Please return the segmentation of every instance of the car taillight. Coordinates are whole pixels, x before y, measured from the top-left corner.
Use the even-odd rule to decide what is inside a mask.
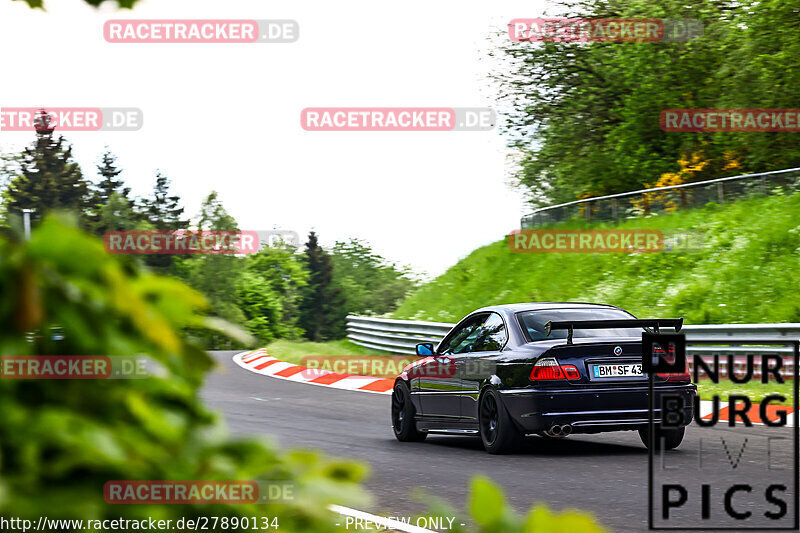
[[[659,374],[655,375],[661,378],[664,378],[664,381],[688,381],[692,378],[689,375],[689,368],[688,363],[681,373]],[[671,364],[675,363],[675,347],[670,343],[667,354],[663,357],[667,363]],[[660,354],[664,354],[664,350],[660,347],[656,348],[653,348],[653,352]]]
[[[529,377],[532,381],[547,380],[571,380],[580,379],[580,374],[577,368],[573,365],[560,365],[555,358],[545,358],[539,360],[534,366]]]
[[[687,372],[683,373],[677,374],[672,373],[670,374],[662,374],[660,373],[656,375],[665,379],[665,381],[672,382],[681,382],[690,381],[690,374]]]

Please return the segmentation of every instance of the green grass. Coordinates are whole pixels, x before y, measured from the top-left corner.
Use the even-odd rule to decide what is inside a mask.
[[[303,357],[310,356],[367,355],[391,355],[386,352],[380,352],[363,347],[346,340],[342,340],[318,343],[316,342],[306,342],[286,340],[279,340],[269,344],[266,348],[268,354],[280,360],[296,364],[300,364]]]
[[[540,301],[581,301],[613,304],[627,309],[640,317],[684,317],[688,324],[731,323],[800,322],[800,194],[750,199],[723,206],[714,205],[652,217],[627,220],[618,227],[628,229],[654,229],[700,232],[706,246],[698,252],[622,253],[515,253],[510,251],[505,238],[476,250],[437,278],[424,285],[404,300],[393,316],[397,318],[454,322],[475,309],[494,304]],[[608,224],[573,223],[561,227],[610,228]]]
[[[767,384],[763,384],[759,381],[754,381],[743,384],[736,384],[729,381],[720,379],[720,383],[715,384],[709,380],[701,380],[698,384],[698,393],[702,400],[711,400],[715,394],[719,396],[721,400],[726,401],[730,394],[747,395],[752,402],[758,402],[770,394],[780,394],[786,398],[786,402],[780,402],[787,405],[793,405],[794,397],[792,381],[787,381],[782,384],[778,384],[773,381]],[[778,402],[772,402],[771,403],[778,404]]]

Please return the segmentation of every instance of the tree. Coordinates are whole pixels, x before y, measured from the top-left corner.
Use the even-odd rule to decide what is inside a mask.
[[[259,340],[259,343],[267,344],[278,338],[285,337],[282,325],[284,312],[280,296],[273,291],[266,279],[251,271],[245,271],[239,279],[236,288],[237,306],[243,313],[245,317],[243,325],[248,332]]]
[[[185,210],[180,205],[180,196],[169,194],[170,180],[158,170],[152,197],[142,199],[137,210],[148,229],[159,231],[172,231],[188,229],[188,221],[180,219]],[[172,255],[161,254],[145,256],[145,263],[150,267],[164,273],[175,273],[173,267],[175,261]]]
[[[186,256],[179,261],[178,269],[183,270],[189,285],[202,293],[210,303],[212,314],[233,323],[242,325],[245,321],[245,316],[237,305],[237,286],[243,270],[243,260],[231,254],[201,254]],[[197,231],[217,230],[222,231],[238,231],[237,222],[225,209],[218,197],[218,192],[212,191],[203,202],[198,216]],[[212,348],[231,347],[223,336],[215,333],[210,335],[205,335],[206,346]]]
[[[199,230],[209,229],[209,230],[232,231],[238,231],[238,225],[236,221],[227,211],[219,199],[219,194],[215,191],[211,191],[202,203],[198,219],[197,226]]]
[[[112,194],[117,193],[124,197],[128,197],[130,193],[130,188],[124,186],[124,180],[117,177],[123,172],[116,164],[117,160],[116,156],[107,149],[102,156],[101,162],[96,166],[101,179],[97,186],[98,190],[98,198],[101,204],[105,205]]]
[[[139,224],[139,217],[135,212],[131,203],[128,199],[117,192],[114,192],[100,209],[98,216],[98,223],[96,227],[100,231],[99,235],[111,230],[122,231],[130,231],[138,228]]]
[[[90,183],[85,179],[78,163],[74,161],[71,147],[62,136],[54,135],[54,128],[50,128],[46,112],[42,111],[39,116],[44,123],[37,129],[35,142],[24,150],[19,164],[21,172],[11,180],[5,192],[5,206],[8,215],[21,216],[23,209],[33,209],[32,222],[38,221],[47,213],[54,210],[68,210],[77,214],[81,227],[88,228],[90,222],[88,214],[91,203]]]
[[[370,314],[381,315],[393,311],[415,285],[408,269],[399,268],[373,251],[368,244],[355,238],[345,242],[338,242],[334,245],[331,255],[334,267],[334,282],[340,289],[344,297],[345,312],[349,314]]]
[[[264,342],[279,338],[298,338],[304,333],[298,325],[303,294],[303,288],[307,286],[309,276],[303,262],[296,253],[295,247],[284,243],[277,243],[272,246],[264,246],[258,253],[248,256],[246,260],[246,270],[237,290],[238,304],[246,318],[245,326],[249,332]]]
[[[346,314],[344,307],[344,302],[341,292],[333,283],[333,265],[329,254],[319,245],[316,233],[311,230],[305,249],[305,264],[309,274],[309,281],[303,292],[303,297],[300,309],[300,318],[299,325],[305,332],[306,338],[316,342],[344,337]]]
[[[665,174],[679,172],[682,156],[699,153],[710,163],[692,178],[698,180],[753,171],[763,171],[800,165],[800,138],[789,133],[666,133],[659,127],[659,113],[667,108],[797,107],[800,100],[796,87],[800,77],[794,63],[800,44],[796,30],[800,18],[794,5],[778,0],[761,1],[699,0],[689,3],[673,0],[654,3],[644,0],[584,0],[563,8],[563,17],[697,19],[704,23],[704,36],[685,42],[606,43],[510,42],[507,35],[500,36],[498,69],[493,77],[498,83],[501,108],[510,109],[501,125],[520,155],[516,180],[536,203],[555,203],[643,188]],[[741,161],[741,168],[730,167],[730,160]]]
[[[100,180],[96,187],[93,201],[94,207],[92,215],[95,234],[101,236],[108,231],[117,230],[134,229],[137,217],[133,209],[133,203],[129,198],[130,188],[124,186],[124,180],[118,177],[123,172],[116,164],[117,158],[107,148],[97,168]],[[111,197],[115,198],[114,205],[107,209]],[[125,226],[114,225],[118,223]]]
[[[10,153],[0,152],[0,189],[4,190],[7,185],[12,179],[20,174],[21,166],[20,167],[21,158],[21,154],[17,153]],[[7,222],[7,202],[0,202],[0,220],[3,220]]]
[[[181,219],[184,212],[184,208],[179,206],[180,202],[180,196],[175,195],[171,195],[169,190],[170,182],[167,176],[157,170],[156,181],[151,198],[145,198],[142,202],[142,213],[155,230],[172,231],[182,229],[186,229],[188,222]]]
[[[10,153],[0,152],[0,187],[4,187],[12,177],[18,176],[21,168],[20,163],[21,156],[16,153]]]

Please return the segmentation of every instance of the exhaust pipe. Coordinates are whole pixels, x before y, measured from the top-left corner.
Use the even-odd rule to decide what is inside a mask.
[[[543,432],[546,436],[553,437],[565,437],[569,435],[572,431],[572,425],[554,425],[547,430]]]

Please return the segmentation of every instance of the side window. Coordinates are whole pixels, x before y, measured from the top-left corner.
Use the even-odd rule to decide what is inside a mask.
[[[459,328],[450,338],[443,347],[441,353],[442,355],[467,353],[473,351],[474,345],[482,330],[481,326],[486,318],[486,315],[479,315],[470,320]]]
[[[499,351],[503,346],[507,339],[507,332],[502,317],[496,313],[492,313],[481,326],[479,334],[472,351]]]

